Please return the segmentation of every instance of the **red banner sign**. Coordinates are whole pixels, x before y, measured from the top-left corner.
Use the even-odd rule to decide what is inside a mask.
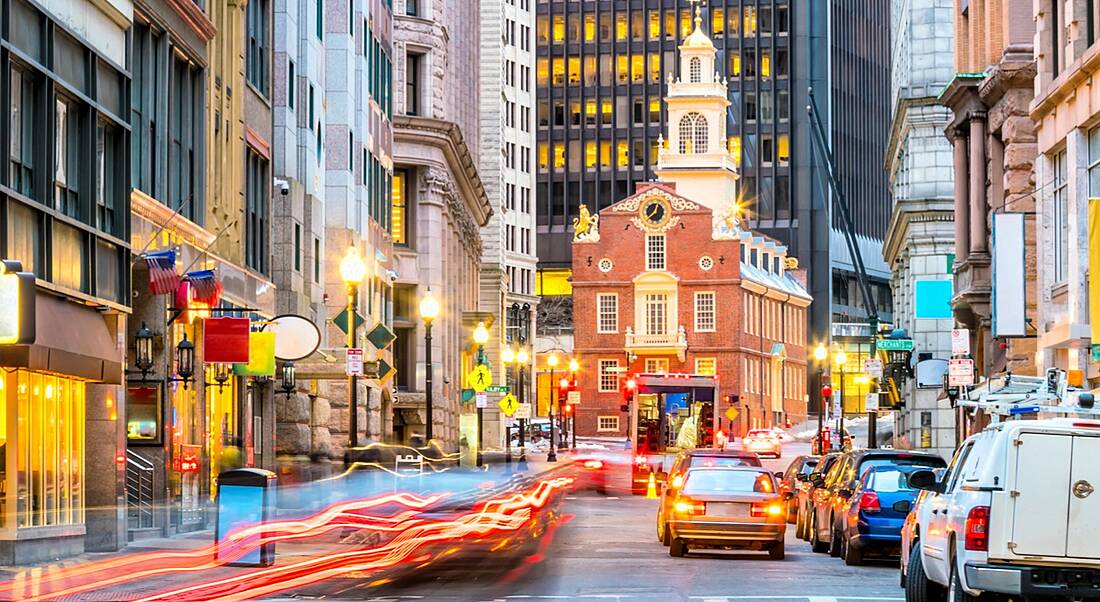
[[[204,341],[203,358],[206,363],[249,363],[249,344],[250,322],[249,318],[224,317],[222,318],[209,318],[204,321]]]

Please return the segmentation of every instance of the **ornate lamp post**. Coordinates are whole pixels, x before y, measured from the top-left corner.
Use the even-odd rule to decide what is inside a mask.
[[[281,392],[288,397],[296,390],[296,381],[295,366],[292,361],[286,361],[283,365],[281,379]]]
[[[506,346],[502,349],[501,356],[502,361],[506,367],[506,376],[505,380],[506,384],[513,377],[513,365],[516,361],[516,354],[511,346]],[[511,426],[505,426],[505,462],[511,464],[511,451],[512,447],[511,442]]]
[[[148,374],[154,365],[153,352],[154,334],[143,321],[135,336],[135,365],[142,374],[142,382],[146,381]]]
[[[178,344],[176,350],[176,355],[177,365],[176,370],[178,378],[173,380],[181,381],[186,389],[193,378],[195,366],[195,348],[193,343],[187,339],[185,332],[182,339]]]
[[[484,345],[488,342],[490,335],[483,322],[479,322],[473,333],[473,339],[477,346],[477,351],[475,363],[479,365],[484,363]],[[484,436],[483,429],[483,414],[484,408],[476,407],[478,439],[477,458],[476,462],[477,466],[483,466],[483,461]]]
[[[818,344],[814,351],[814,359],[818,366],[817,375],[817,387],[820,392],[824,392],[823,376],[824,370],[828,357],[828,351],[823,342]],[[817,425],[817,433],[818,449],[812,451],[819,454],[823,453],[824,446],[822,440],[825,410],[828,400],[823,393],[820,398],[820,402]]]
[[[346,343],[349,350],[355,347],[357,292],[366,275],[366,266],[355,248],[351,247],[347,251],[340,263],[340,273],[347,289],[347,338]],[[358,422],[357,417],[357,377],[349,374],[348,378],[349,394],[349,447],[357,447]]]
[[[845,376],[845,368],[847,360],[846,354],[842,349],[834,354],[834,363],[839,367],[840,379],[838,383],[834,394],[838,396],[840,410],[838,413],[838,433],[839,449],[843,450],[845,437],[844,426],[844,396],[846,389],[844,380]]]
[[[521,404],[526,403],[525,394],[526,396],[526,369],[530,360],[529,355],[525,347],[521,346],[516,353],[516,362],[519,368],[519,378],[518,382],[519,396],[519,400]],[[520,462],[526,462],[525,453],[526,419],[520,419],[518,427],[519,431]]]
[[[440,309],[439,303],[428,288],[425,295],[421,300],[419,306],[420,315],[425,325],[425,405],[426,413],[425,444],[430,443],[433,438],[433,373],[432,350],[432,337],[431,333],[433,321],[438,317]]]
[[[572,406],[569,420],[570,422],[571,447],[572,451],[576,449],[576,422],[577,408]],[[580,367],[579,363],[576,358],[571,358],[569,363],[570,375],[570,383],[575,385],[576,379],[576,374]]]
[[[557,462],[555,429],[554,416],[554,408],[558,401],[558,393],[554,373],[559,360],[557,354],[552,352],[547,359],[547,364],[550,368],[550,374],[551,398],[548,410],[548,414],[550,429],[549,438],[550,438],[547,457],[547,462]]]

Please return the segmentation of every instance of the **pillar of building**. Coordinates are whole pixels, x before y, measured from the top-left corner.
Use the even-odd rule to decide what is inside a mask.
[[[968,167],[968,141],[964,132],[960,129],[955,131],[953,138],[954,162],[954,175],[955,241],[956,261],[964,261],[969,254],[970,244],[968,224],[970,211],[969,207],[969,181],[967,177]]]
[[[986,199],[986,171],[987,167],[985,152],[986,138],[985,113],[972,113],[969,121],[970,133],[969,139],[970,151],[970,176],[969,181],[970,189],[969,250],[971,254],[979,254],[983,255],[987,253],[986,221],[987,204]]]

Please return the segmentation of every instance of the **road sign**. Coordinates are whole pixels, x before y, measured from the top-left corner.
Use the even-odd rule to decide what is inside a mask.
[[[870,378],[882,378],[883,372],[883,368],[882,361],[877,358],[869,358],[864,360],[864,373]]]
[[[383,359],[379,359],[377,362],[378,367],[377,372],[377,378],[383,383],[393,376],[397,371],[387,362]]]
[[[524,403],[519,405],[514,415],[515,419],[526,420],[531,419],[533,413],[532,408],[532,404],[528,403]]]
[[[832,412],[834,416],[840,416],[842,413],[842,393],[836,393],[833,397],[833,407]]]
[[[573,405],[580,404],[581,400],[581,396],[579,391],[569,391],[567,394],[566,403]]]
[[[333,320],[333,322],[340,330],[346,334],[348,330],[347,326],[348,322],[348,315],[347,308],[344,308]],[[365,323],[365,319],[357,312],[353,313],[355,317],[354,321],[355,327],[357,329]]]
[[[867,393],[865,400],[865,412],[877,412],[879,409],[879,393]]]
[[[485,392],[492,384],[492,376],[490,371],[487,366],[480,364],[467,374],[467,382],[472,389],[478,393]]]
[[[494,385],[492,386],[486,387],[486,393],[508,393],[508,387],[500,385]]]
[[[974,359],[950,359],[948,362],[948,385],[952,387],[972,385],[974,382]]]
[[[360,376],[364,375],[364,352],[362,348],[350,348],[346,350],[346,374],[349,376]]]
[[[366,337],[368,341],[372,343],[377,349],[382,350],[386,348],[396,339],[396,335],[384,324],[380,322],[368,333]]]
[[[739,411],[734,407],[730,407],[726,410],[725,415],[728,420],[732,421],[736,420],[739,415]]]
[[[970,341],[968,329],[953,329],[951,332],[951,345],[952,355],[959,356],[970,355]]]
[[[521,405],[513,394],[508,393],[498,403],[498,405],[505,416],[512,417],[516,412],[516,411]]]
[[[912,339],[879,339],[876,343],[876,348],[880,350],[889,351],[912,351],[914,348],[914,344]]]
[[[483,392],[479,392],[475,394],[476,407],[482,409],[487,407],[487,394]]]

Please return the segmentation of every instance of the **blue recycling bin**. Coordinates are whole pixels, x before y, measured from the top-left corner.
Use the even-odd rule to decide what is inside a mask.
[[[218,545],[215,552],[215,560],[230,560],[227,564],[234,566],[270,566],[275,561],[275,543],[255,545],[244,554],[234,558],[220,545],[230,533],[236,530],[266,522],[274,516],[276,489],[276,474],[271,471],[254,468],[243,468],[220,472],[217,478],[218,489],[216,503],[215,541]]]

